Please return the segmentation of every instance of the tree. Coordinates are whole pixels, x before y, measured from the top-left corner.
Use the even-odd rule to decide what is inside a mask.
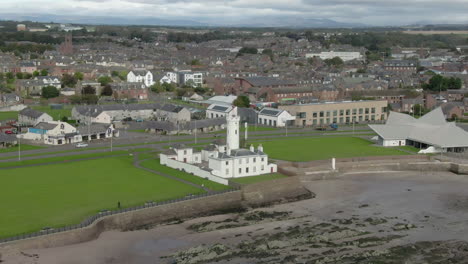
[[[262,52],[263,55],[267,55],[269,56],[271,61],[273,61],[274,57],[273,51],[270,49],[264,49]]]
[[[33,76],[36,77],[40,75],[40,72],[36,70],[36,71],[33,72]]]
[[[48,75],[48,71],[46,69],[42,69],[40,73],[41,76],[47,76]]]
[[[460,78],[450,77],[443,77],[442,75],[436,74],[438,75],[435,75],[430,79],[428,84],[427,84],[422,87],[426,90],[437,91],[445,91],[448,89],[461,89],[462,86],[462,82]]]
[[[238,98],[234,100],[233,104],[238,107],[250,107],[250,101],[248,97],[244,95],[241,95],[237,97]]]
[[[202,87],[197,87],[193,90],[197,93],[200,94],[204,94],[206,91],[206,89]]]
[[[254,47],[244,47],[240,49],[238,53],[238,56],[240,56],[244,54],[258,54],[258,49]]]
[[[83,95],[81,98],[82,103],[91,104],[96,104],[98,102],[99,98],[94,94],[86,94],[88,95]]]
[[[16,78],[19,79],[23,79],[23,73],[22,72],[18,72],[17,74],[16,72]]]
[[[200,61],[197,59],[193,59],[192,61],[191,59],[190,65],[194,66],[198,66],[202,65]]]
[[[61,119],[62,122],[68,122],[69,120],[67,116],[63,116]]]
[[[52,98],[58,97],[60,93],[56,87],[52,86],[47,86],[42,88],[42,97],[47,99]]]
[[[180,97],[185,95],[186,91],[185,89],[177,89],[176,92],[176,96]]]
[[[112,96],[113,92],[112,87],[108,84],[106,85],[105,85],[101,92],[101,95],[104,96]]]
[[[361,68],[357,70],[356,73],[366,73],[366,69],[362,68]]]
[[[344,61],[339,57],[335,57],[331,59],[325,59],[324,61],[328,66],[341,67],[344,63]]]
[[[98,82],[102,85],[100,86],[104,86],[108,84],[113,82],[112,78],[109,76],[102,76],[98,78]]]
[[[95,96],[96,92],[96,89],[93,87],[89,85],[88,85],[84,87],[83,86],[82,93],[82,94],[87,95],[94,94]]]
[[[419,104],[417,104],[413,106],[413,113],[416,115],[421,115],[421,116],[427,113],[428,111],[425,107]]]
[[[165,90],[165,91],[170,92],[175,90],[175,85],[171,83],[163,83],[162,86]]]
[[[74,75],[75,79],[79,80],[83,80],[84,76],[83,73],[79,72],[75,72]]]
[[[69,98],[71,103],[74,104],[81,104],[82,100],[81,96],[77,95],[74,95]]]
[[[15,78],[14,74],[11,72],[7,72],[5,75],[8,80],[11,80]]]
[[[63,74],[62,79],[62,86],[65,87],[70,87],[74,88],[78,81],[74,76],[73,76],[69,74]]]
[[[156,92],[154,93],[159,93],[164,91],[166,89],[159,83],[161,82],[156,82],[156,83],[149,87],[151,91]]]

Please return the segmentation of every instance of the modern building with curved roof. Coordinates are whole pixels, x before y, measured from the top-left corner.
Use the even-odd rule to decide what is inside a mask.
[[[468,147],[468,132],[459,127],[453,122],[447,122],[441,108],[439,107],[430,112],[418,119],[406,114],[391,112],[385,125],[368,125],[378,136],[378,143],[385,147],[410,145],[422,149],[421,153],[436,152],[464,152]]]

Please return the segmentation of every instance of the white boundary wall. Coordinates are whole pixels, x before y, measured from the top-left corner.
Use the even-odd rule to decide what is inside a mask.
[[[229,181],[226,179],[213,175],[209,172],[201,169],[197,166],[189,164],[171,159],[166,159],[163,165],[165,165],[172,168],[180,170],[183,170],[188,173],[192,173],[196,176],[203,178],[206,178],[211,181],[219,183],[224,185],[228,185]]]

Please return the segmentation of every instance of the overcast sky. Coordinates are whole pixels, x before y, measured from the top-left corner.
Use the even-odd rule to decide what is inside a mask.
[[[283,17],[326,18],[342,22],[364,23],[370,25],[397,25],[414,23],[423,21],[433,23],[468,23],[468,0],[0,0],[1,7],[0,12],[0,20],[2,14],[37,15],[44,15],[48,14],[82,16],[124,16],[128,18],[137,17],[154,17],[168,19],[176,19],[195,20],[203,22],[224,21],[231,23],[243,23],[247,20],[251,20],[257,17]]]

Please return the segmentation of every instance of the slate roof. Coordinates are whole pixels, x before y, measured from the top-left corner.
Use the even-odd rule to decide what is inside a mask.
[[[284,110],[277,110],[279,109],[265,107],[265,108],[262,109],[259,113],[259,115],[264,115],[276,117],[280,115]]]
[[[19,112],[19,115],[21,115],[29,117],[36,119],[40,117],[40,116],[44,114],[45,113],[29,108],[29,107],[24,109]]]
[[[212,104],[206,109],[209,110],[223,113],[227,113],[231,111],[233,107],[231,106],[226,105],[222,105]]]
[[[88,134],[105,133],[106,133],[109,126],[108,124],[104,124],[95,123],[88,125],[83,124],[77,127],[77,130],[81,132],[80,133],[84,135]]]
[[[83,115],[87,115],[91,113],[91,116],[95,117],[104,111],[122,111],[126,110],[129,111],[152,110],[161,110],[168,109],[164,111],[170,110],[171,112],[176,111],[181,111],[184,107],[174,105],[170,104],[162,104],[154,103],[152,104],[122,104],[100,105],[79,106],[75,106],[76,111]]]
[[[41,122],[37,124],[34,128],[46,130],[51,130],[58,126],[58,123],[54,124],[55,123],[52,123]]]
[[[408,115],[394,112],[391,112],[389,117],[385,125],[369,125],[369,127],[377,133],[381,137],[386,140],[399,139],[407,139],[443,148],[458,147],[468,147],[468,133],[451,122],[446,121],[441,108],[439,107],[429,113],[418,119],[416,119]]]
[[[253,86],[277,86],[288,85],[292,85],[296,84],[296,82],[270,77],[264,77],[259,76],[255,77],[249,77],[241,78],[248,82]]]

